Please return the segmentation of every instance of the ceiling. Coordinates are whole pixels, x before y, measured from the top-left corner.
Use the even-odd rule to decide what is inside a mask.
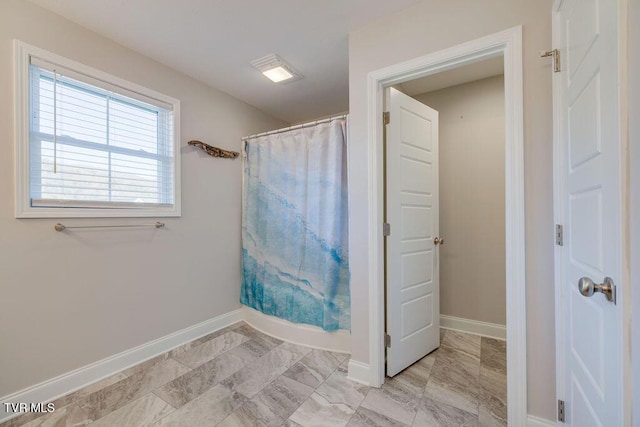
[[[496,57],[476,62],[471,64],[428,76],[406,82],[398,85],[400,90],[409,96],[413,96],[446,88],[503,74],[504,70],[503,66],[504,60],[502,55]]]
[[[405,8],[419,0],[232,0],[30,0],[35,3],[87,28],[259,108],[268,113],[289,123],[297,123],[348,110],[348,35],[350,31]],[[249,62],[270,53],[279,54],[305,77],[289,84],[274,84],[251,66]]]

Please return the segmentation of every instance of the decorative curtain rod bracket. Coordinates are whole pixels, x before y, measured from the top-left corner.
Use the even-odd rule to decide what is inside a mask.
[[[218,148],[204,143],[196,140],[188,141],[188,145],[193,146],[199,147],[209,155],[213,157],[228,158],[236,158],[239,156],[239,152],[231,151]]]

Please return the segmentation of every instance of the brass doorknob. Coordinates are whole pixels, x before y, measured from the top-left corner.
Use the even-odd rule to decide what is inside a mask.
[[[444,242],[444,238],[436,237],[434,239],[434,245],[442,245],[446,242]]]

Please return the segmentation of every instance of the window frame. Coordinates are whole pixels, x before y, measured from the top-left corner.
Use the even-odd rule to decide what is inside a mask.
[[[14,58],[15,170],[15,218],[83,218],[181,217],[180,126],[180,101],[176,99],[58,55],[14,39]],[[62,67],[87,78],[102,83],[96,87],[113,89],[116,93],[118,88],[137,94],[146,99],[152,99],[171,106],[173,115],[173,188],[174,202],[172,206],[133,206],[129,207],[124,204],[117,207],[63,207],[33,207],[31,201],[30,182],[30,62],[31,56]],[[121,95],[128,96],[127,92]]]

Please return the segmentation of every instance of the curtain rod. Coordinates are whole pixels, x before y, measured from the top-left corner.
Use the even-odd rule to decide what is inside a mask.
[[[348,114],[344,114],[342,115],[335,116],[315,121],[292,126],[276,130],[261,133],[248,136],[242,138],[242,141],[253,139],[258,137],[281,133],[293,130],[309,127],[339,119],[344,119],[348,117]]]

